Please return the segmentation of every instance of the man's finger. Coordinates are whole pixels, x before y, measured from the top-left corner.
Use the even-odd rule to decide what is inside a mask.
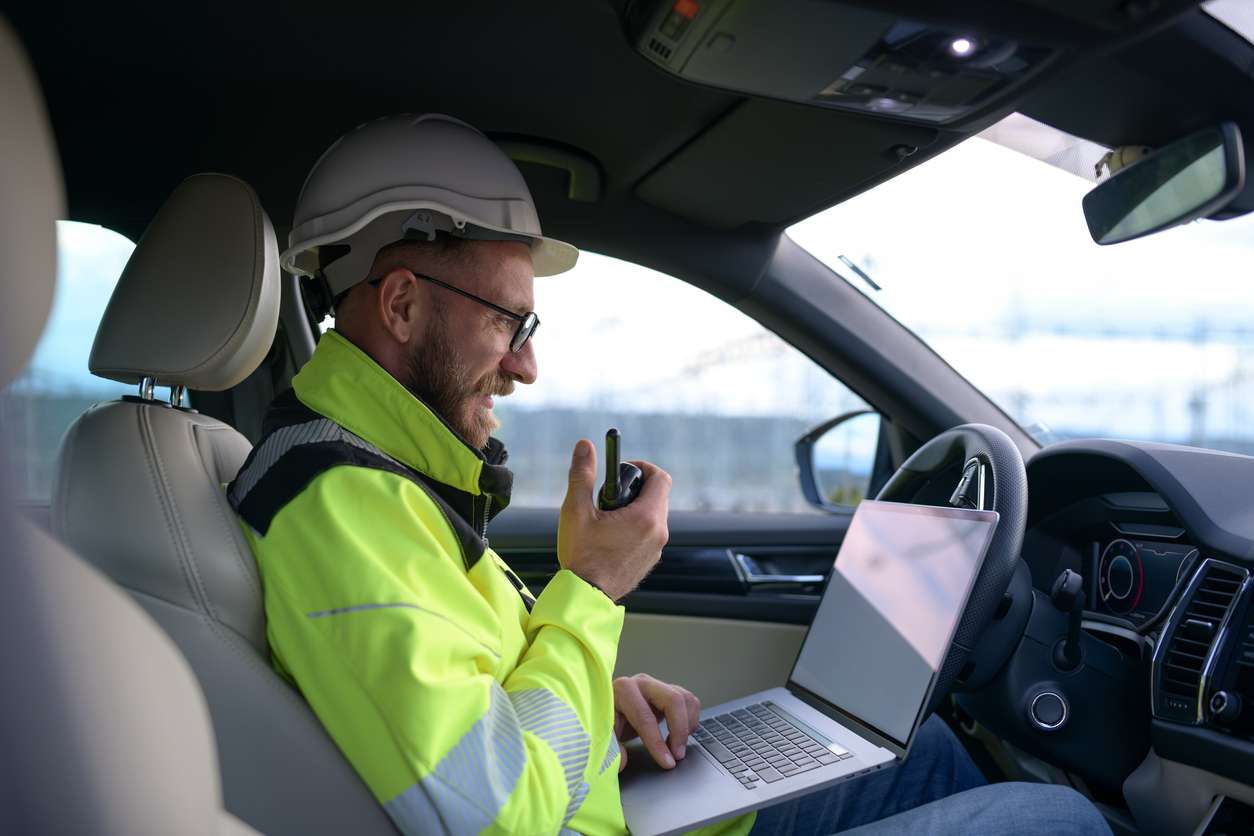
[[[689,734],[695,731],[700,723],[700,701],[693,693],[679,686],[675,686],[683,695],[688,709],[689,729]]]
[[[575,445],[572,455],[566,499],[564,504],[577,508],[591,507],[596,486],[596,473],[597,459],[595,446],[588,439],[580,439]]]
[[[638,735],[651,755],[658,764],[668,769],[675,767],[675,759],[662,738],[658,721],[648,701],[642,693],[638,684],[634,679],[623,680],[616,693],[617,708],[625,717],[628,723]]]
[[[668,512],[669,498],[672,482],[671,477],[663,470],[647,462],[639,462],[644,478],[644,483],[637,498],[621,512],[642,517],[653,517],[663,522],[663,543],[667,538],[665,523]]]
[[[655,465],[646,461],[633,461],[642,471],[643,484],[637,502],[663,502],[668,501],[672,480],[668,473]]]
[[[620,711],[616,709],[615,715],[614,732],[615,737],[620,743],[628,741],[632,739],[636,736],[634,731]]]
[[[690,731],[687,703],[679,690],[673,687],[652,679],[644,679],[641,685],[641,690],[652,706],[664,713],[668,726],[668,738],[669,748],[676,760],[684,758],[686,751],[686,745]]]

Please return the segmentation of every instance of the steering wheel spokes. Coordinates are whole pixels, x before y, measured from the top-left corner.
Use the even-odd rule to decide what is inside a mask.
[[[964,464],[961,478],[949,500],[949,504],[954,507],[975,510],[989,510],[985,504],[987,496],[986,488],[987,474],[987,468],[978,458],[973,457]]]

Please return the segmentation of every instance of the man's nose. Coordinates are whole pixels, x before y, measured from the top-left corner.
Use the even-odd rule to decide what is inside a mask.
[[[525,384],[533,384],[538,377],[538,366],[532,342],[530,340],[517,352],[507,352],[500,363],[501,369],[514,379]]]

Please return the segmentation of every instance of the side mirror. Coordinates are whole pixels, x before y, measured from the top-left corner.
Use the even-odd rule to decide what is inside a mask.
[[[857,410],[836,417],[814,428],[796,442],[795,449],[802,491],[808,502],[823,510],[845,510],[856,505],[869,495],[881,430],[881,415],[871,410]]]
[[[1084,196],[1082,205],[1092,238],[1096,243],[1104,245],[1130,240],[1213,214],[1221,209],[1241,191],[1244,185],[1244,152],[1240,130],[1234,123],[1229,122],[1201,131],[1167,145],[1111,176]]]

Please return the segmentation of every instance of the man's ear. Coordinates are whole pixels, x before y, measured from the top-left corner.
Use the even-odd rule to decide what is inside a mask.
[[[419,329],[420,297],[418,282],[411,271],[399,266],[388,272],[379,283],[376,303],[381,321],[387,334],[400,344],[408,346]]]

